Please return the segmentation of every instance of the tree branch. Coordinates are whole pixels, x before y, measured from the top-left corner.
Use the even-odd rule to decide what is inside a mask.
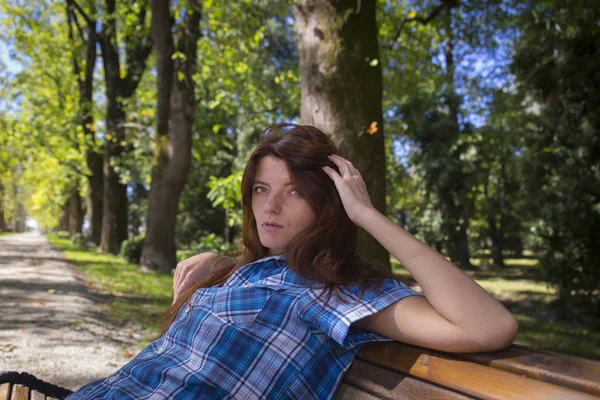
[[[80,14],[86,21],[89,25],[92,25],[93,24],[92,20],[88,17],[84,10],[74,1],[76,0],[67,0],[67,4],[70,6],[74,6]]]
[[[59,161],[59,165],[60,164],[66,167],[74,172],[78,175],[80,175],[88,177],[91,175],[87,173],[80,167],[80,166],[67,161],[64,161],[64,157],[62,158],[57,154],[56,154],[55,150],[47,145],[45,145],[46,150],[50,153],[52,157]]]
[[[77,60],[76,54],[74,50],[71,55],[71,61],[73,66],[74,74],[76,77],[80,92],[83,84],[81,77],[81,69]],[[70,6],[67,5],[68,31],[68,36],[72,44],[74,45],[74,38],[72,24],[72,19],[74,18],[74,14]],[[76,26],[80,29],[79,25]],[[81,29],[80,32],[81,34]]]
[[[72,10],[69,6],[68,9],[68,13],[71,14],[71,18],[77,27],[80,37],[83,42],[86,40],[82,29],[79,23],[77,16]]]
[[[125,128],[135,128],[139,130],[144,132],[149,130],[150,128],[150,126],[144,125],[139,123],[131,122],[125,122],[117,125],[118,128],[122,127]]]
[[[408,17],[403,20],[400,25],[396,32],[394,39],[389,47],[391,47],[398,41],[406,23],[415,22],[425,25],[427,24],[437,17],[442,11],[442,10],[448,6],[445,2],[441,2],[443,3],[439,5],[432,10],[427,17],[416,16],[408,18]]]
[[[135,90],[141,80],[147,59],[151,53],[153,44],[151,30],[147,29],[143,29],[141,33],[126,36],[126,54],[127,74],[125,78],[122,93],[123,97],[129,97]],[[146,24],[146,17],[149,5],[144,4],[141,8],[137,16],[137,25],[144,27]]]
[[[172,30],[174,21],[170,12],[169,4],[160,0],[152,0],[152,17],[151,26],[156,57],[157,81],[157,107],[156,116],[157,136],[168,136],[168,124],[170,113],[170,101],[173,83],[173,78],[174,62],[172,58],[174,51],[174,44],[172,34]]]

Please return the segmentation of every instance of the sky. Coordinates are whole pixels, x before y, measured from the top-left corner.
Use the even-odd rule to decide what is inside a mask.
[[[9,50],[6,44],[3,40],[0,40],[0,59],[2,62],[2,64],[6,66],[10,72],[15,73],[20,71],[21,69],[18,63],[17,63],[10,59],[9,52]]]

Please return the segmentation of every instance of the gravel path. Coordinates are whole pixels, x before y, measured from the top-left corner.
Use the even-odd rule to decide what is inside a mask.
[[[0,236],[0,370],[10,370],[28,372],[45,381],[74,390],[89,382],[109,375],[128,361],[137,351],[133,344],[139,336],[139,328],[113,326],[106,322],[102,310],[103,297],[88,292],[85,285],[85,276],[65,261],[64,256],[54,248],[46,238],[39,233],[30,232],[7,236]]]

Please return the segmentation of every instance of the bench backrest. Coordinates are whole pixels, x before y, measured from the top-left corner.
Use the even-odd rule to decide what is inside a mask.
[[[487,353],[453,354],[444,353],[395,342],[365,345],[357,358],[345,375],[335,399],[473,399],[570,399],[600,399],[600,362],[518,345],[513,345],[503,351]]]

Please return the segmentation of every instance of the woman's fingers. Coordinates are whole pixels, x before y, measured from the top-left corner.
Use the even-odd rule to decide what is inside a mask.
[[[329,159],[338,167],[339,173],[333,168],[326,166],[321,169],[333,180],[341,199],[345,210],[351,220],[357,223],[361,214],[365,209],[372,208],[372,204],[367,189],[366,184],[357,168],[354,167],[351,162],[337,155],[330,155]]]
[[[323,166],[322,169],[334,182],[335,184],[336,180],[341,179],[341,176],[332,168],[328,166]]]
[[[340,172],[342,177],[353,176],[361,176],[357,168],[355,168],[351,162],[338,155],[329,155],[329,159],[337,166]]]

